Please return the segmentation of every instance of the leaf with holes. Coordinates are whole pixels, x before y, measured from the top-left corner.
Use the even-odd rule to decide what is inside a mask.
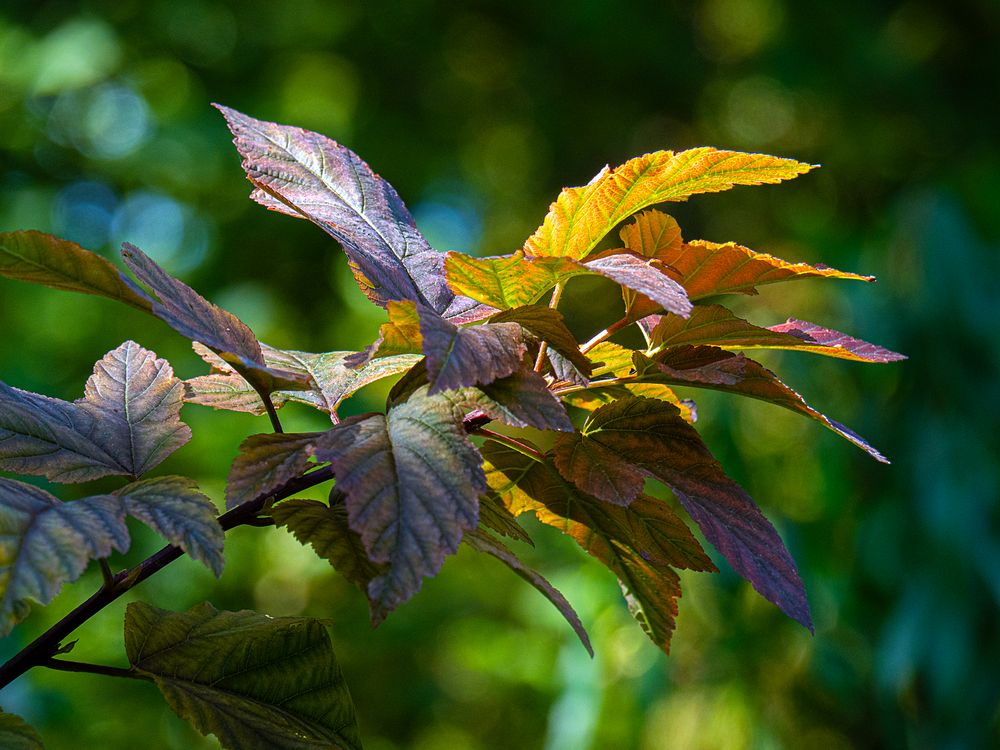
[[[480,495],[485,488],[480,454],[464,432],[462,411],[446,395],[428,396],[426,386],[389,410],[387,415],[375,414],[348,418],[318,439],[313,450],[318,460],[331,462],[337,477],[337,488],[345,494],[351,528],[360,534],[372,562],[389,564],[389,570],[367,586],[375,624],[418,591],[423,577],[437,574],[446,555],[455,553],[465,531],[477,527]]]
[[[174,712],[205,735],[214,734],[225,749],[267,748],[275,750],[357,750],[361,748],[354,707],[324,626],[320,620],[301,617],[272,617],[251,611],[221,612],[205,602],[181,614],[136,602],[127,606],[125,618],[125,648],[135,674],[153,680]]]
[[[216,507],[208,497],[198,490],[197,482],[189,478],[178,476],[162,476],[135,482],[115,491],[115,495],[121,498],[127,513],[143,522],[173,545],[178,546],[194,559],[204,563],[217,577],[221,576],[224,562],[223,553],[225,534],[216,517]]]
[[[0,478],[0,637],[8,634],[15,624],[26,617],[30,610],[28,599],[44,605],[52,601],[64,583],[75,581],[83,572],[90,560],[108,557],[113,549],[126,553],[131,543],[124,519],[125,509],[118,497],[102,495],[64,503],[42,489],[13,480]]]
[[[524,249],[526,254],[541,256],[565,256],[576,259],[585,258],[616,225],[636,212],[655,204],[671,201],[683,201],[695,194],[724,191],[738,185],[757,185],[791,179],[811,170],[811,165],[766,155],[725,151],[704,147],[680,152],[660,151],[637,157],[612,170],[606,167],[585,186],[564,189],[550,208],[541,227],[527,240]]]

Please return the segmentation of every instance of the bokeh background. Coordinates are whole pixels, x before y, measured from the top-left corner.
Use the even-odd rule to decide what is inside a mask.
[[[555,532],[535,529],[539,550],[526,553],[575,603],[596,642],[592,661],[538,594],[493,561],[463,552],[380,629],[370,629],[363,597],[285,533],[245,528],[230,535],[222,581],[185,560],[141,586],[135,595],[180,610],[207,598],[218,606],[326,617],[355,698],[368,748],[431,750],[639,748],[980,748],[1000,746],[1000,549],[997,458],[1000,205],[1000,8],[994,0],[828,2],[779,0],[468,2],[403,1],[8,0],[0,6],[0,228],[52,231],[113,258],[123,239],[135,243],[211,299],[239,314],[269,344],[316,351],[362,347],[374,338],[382,315],[357,292],[339,249],[318,228],[255,206],[214,100],[259,117],[319,130],[351,146],[395,185],[435,247],[485,254],[510,253],[532,232],[561,186],[585,183],[599,168],[648,150],[706,145],[769,152],[824,166],[782,187],[740,188],[669,207],[691,239],[732,240],[784,257],[876,274],[878,285],[819,280],[772,287],[738,306],[757,323],[774,324],[793,314],[908,353],[905,363],[878,367],[797,354],[765,358],[816,406],[868,437],[895,461],[883,467],[821,427],[772,406],[698,393],[703,434],[722,462],[778,525],[798,562],[817,620],[815,637],[788,620],[731,572],[687,576],[672,655],[659,654],[629,617],[611,575]],[[113,303],[4,281],[0,286],[0,379],[23,388],[76,399],[94,361],[128,337],[160,353],[186,378],[204,371],[186,343],[162,325]],[[0,704],[33,722],[51,748],[217,748],[173,716],[151,685],[36,670],[0,693]],[[162,470],[189,473],[220,500],[226,471],[243,436],[267,430],[266,420],[187,406],[195,439]],[[79,630],[78,658],[122,665],[121,602]],[[93,571],[0,643],[5,658],[84,598],[98,584]],[[599,329],[614,316],[614,297],[581,283],[564,305],[582,336]],[[289,407],[283,416],[289,429],[322,429],[322,417]],[[158,542],[139,527],[127,564],[156,549]],[[350,401],[348,413],[379,408],[384,390]]]

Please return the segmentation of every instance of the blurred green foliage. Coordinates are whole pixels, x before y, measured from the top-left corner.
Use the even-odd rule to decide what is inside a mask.
[[[688,237],[737,241],[778,256],[878,274],[878,286],[809,282],[769,289],[740,308],[761,324],[796,315],[906,352],[910,362],[879,368],[789,354],[767,359],[817,406],[861,431],[896,462],[882,467],[817,426],[770,406],[699,392],[700,427],[719,458],[782,529],[810,592],[817,633],[812,638],[730,573],[688,576],[672,655],[664,658],[629,619],[611,577],[552,530],[535,529],[540,548],[529,554],[578,607],[598,650],[593,662],[539,595],[494,563],[463,552],[386,624],[372,632],[361,596],[285,533],[242,528],[231,535],[222,582],[186,560],[140,587],[142,599],[180,610],[208,597],[216,606],[328,617],[370,749],[473,750],[496,748],[980,748],[1000,744],[999,350],[992,345],[1000,312],[999,6],[992,0],[827,3],[783,0],[472,2],[389,1],[15,0],[0,7],[0,230],[33,228],[54,232],[112,257],[121,240],[131,240],[211,299],[240,314],[269,344],[312,350],[359,348],[373,340],[381,316],[355,288],[340,252],[317,228],[254,206],[214,100],[266,119],[317,129],[351,146],[395,185],[434,245],[496,255],[520,247],[562,185],[585,183],[600,167],[648,150],[703,145],[762,151],[824,164],[824,169],[781,187],[742,189],[672,207]],[[160,325],[110,303],[7,282],[0,289],[0,379],[21,387],[75,399],[95,360],[128,337],[170,359],[183,377],[202,370],[185,343]],[[50,748],[215,748],[172,715],[151,686],[36,670],[0,694],[1,705],[35,723]],[[243,436],[268,429],[262,420],[185,407],[196,437],[163,471],[191,473],[220,501],[226,469]],[[78,657],[123,665],[120,602],[79,631]],[[34,614],[0,645],[5,658],[84,598],[98,581],[92,575]],[[616,303],[582,281],[564,305],[582,336],[610,320]],[[323,428],[316,415],[287,409],[289,429]],[[156,549],[156,540],[138,530],[130,562]],[[380,407],[377,392],[349,403],[354,412]]]

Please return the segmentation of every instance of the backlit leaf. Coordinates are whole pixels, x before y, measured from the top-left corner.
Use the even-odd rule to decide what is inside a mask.
[[[483,450],[487,465],[487,476],[492,490],[500,495],[513,512],[534,512],[540,521],[559,529],[574,539],[583,549],[606,565],[619,579],[630,611],[654,643],[667,652],[675,623],[680,586],[674,567],[707,570],[715,569],[687,527],[662,501],[640,495],[629,507],[610,505],[583,492],[562,478],[550,462],[542,463],[488,440]]]
[[[670,277],[657,260],[645,260],[635,255],[621,252],[617,252],[585,262],[586,267],[622,285],[625,289],[640,293],[654,303],[657,307],[685,318],[691,313],[692,305],[684,288]]]
[[[424,307],[420,312],[420,327],[431,393],[480,384],[487,384],[510,375],[520,369],[527,348],[521,326],[510,322],[494,322],[466,327],[458,327]]]
[[[75,581],[82,574],[90,560],[108,557],[113,549],[126,553],[131,542],[124,519],[125,511],[118,497],[102,495],[64,503],[42,489],[13,480],[0,478],[0,637],[9,633],[12,627],[30,613],[29,599],[44,605],[52,601],[64,583]]]
[[[874,277],[840,271],[826,266],[792,263],[770,255],[756,252],[735,243],[721,244],[698,240],[684,243],[675,232],[676,222],[666,214],[655,210],[641,213],[620,234],[627,250],[655,258],[665,264],[665,270],[685,288],[690,299],[695,300],[714,295],[732,293],[755,294],[757,286],[793,279],[822,277],[874,281]]]
[[[385,566],[376,565],[369,560],[360,536],[349,527],[347,510],[340,492],[334,488],[329,505],[315,500],[299,499],[286,500],[272,507],[270,513],[278,527],[287,528],[301,544],[312,546],[318,556],[326,560],[349,581],[366,593],[368,585],[372,580],[385,572]]]
[[[179,418],[183,389],[168,362],[128,340],[96,363],[93,374],[87,381],[84,397],[72,403],[15,389],[0,383],[0,468],[62,482],[83,482],[110,475],[140,476],[153,468],[190,439],[191,431]]]
[[[695,430],[681,418],[677,409],[664,401],[631,397],[601,408],[592,414],[584,427],[581,440],[596,442],[623,461],[636,467],[669,486],[712,544],[724,555],[736,571],[752,583],[757,590],[791,617],[810,629],[812,625],[804,590],[793,561],[777,533],[744,490],[726,476]]]
[[[36,731],[20,717],[16,715],[0,711],[0,746],[8,750],[45,750],[42,742]]]
[[[273,617],[250,611],[226,612],[204,603],[184,613],[169,612],[137,601],[127,606],[125,618],[125,645],[129,660],[138,675],[152,678],[173,711],[205,735],[214,734],[227,750],[359,750],[361,746],[353,703],[322,622],[304,617]]]
[[[772,156],[725,151],[702,147],[681,152],[661,151],[634,158],[613,170],[606,167],[585,186],[564,189],[550,208],[543,224],[526,242],[524,249],[527,255],[560,256],[581,259],[588,255],[608,232],[635,212],[658,203],[685,200],[693,194],[724,191],[738,185],[757,185],[791,179],[811,169],[809,165]]]
[[[374,623],[381,622],[390,611],[411,597],[419,589],[423,577],[437,574],[446,556],[455,552],[465,531],[474,528],[478,522],[479,496],[485,487],[480,454],[466,435],[463,425],[464,412],[445,395],[434,397],[422,389],[389,410],[387,415],[376,414],[348,418],[317,440],[314,450],[317,459],[331,462],[337,477],[337,488],[344,493],[351,527],[360,534],[372,562],[389,564],[389,571],[370,582],[368,589]]]
[[[312,465],[310,446],[323,433],[264,433],[250,436],[241,443],[239,453],[232,464],[227,481],[226,492],[226,506],[230,509],[278,489],[292,479],[301,475]]]
[[[216,507],[208,497],[199,491],[196,481],[182,476],[162,476],[131,483],[113,493],[121,498],[128,514],[140,520],[172,544],[179,547],[194,559],[204,563],[218,578],[223,568],[223,550],[225,534],[216,517]]]
[[[76,243],[34,230],[0,233],[0,276],[41,284],[53,288],[103,296],[129,305],[145,312],[152,312],[152,302],[128,283],[115,266],[103,257],[83,248]]]
[[[772,372],[760,364],[740,354],[709,346],[682,346],[662,352],[655,361],[636,352],[637,378],[645,382],[664,382],[670,384],[703,387],[751,397],[775,404],[813,419],[851,442],[880,462],[889,463],[887,459],[863,438],[845,426],[829,418],[809,405],[799,394],[784,383]]]
[[[480,528],[486,527],[499,534],[525,543],[534,546],[534,542],[524,529],[520,526],[515,517],[500,500],[496,493],[491,492],[481,496],[480,501]]]
[[[137,277],[156,294],[157,300],[153,304],[153,313],[181,335],[205,345],[219,354],[254,386],[260,393],[267,394],[275,390],[304,389],[311,386],[309,379],[298,374],[274,370],[266,366],[259,343],[251,330],[233,314],[209,302],[185,284],[169,275],[138,248],[125,242],[121,253],[125,262]]]
[[[417,228],[409,212],[395,190],[351,150],[318,133],[259,120],[216,104],[226,119],[250,181],[256,188],[250,197],[270,209],[309,219],[337,240],[370,287],[366,293],[383,307],[389,300],[408,300],[423,303],[441,315],[464,322],[478,317],[472,313],[476,303],[456,297],[446,284],[443,267],[444,255],[432,249]]]
[[[364,351],[351,355],[344,360],[347,367],[358,367],[376,358],[411,353],[419,353],[423,351],[423,341],[420,326],[420,316],[415,303],[408,301],[389,301],[386,306],[389,320],[381,325],[378,339]]]
[[[594,652],[587,633],[576,612],[562,594],[546,579],[536,571],[527,566],[505,545],[499,540],[484,532],[473,530],[466,534],[463,541],[479,552],[491,555],[505,564],[520,577],[532,585],[556,607],[573,629],[588,652],[593,658]]]
[[[602,500],[619,505],[628,505],[642,492],[645,481],[645,472],[626,462],[621,461],[616,454],[596,442],[589,440],[577,433],[559,436],[553,448],[553,456],[560,473],[586,492]]]

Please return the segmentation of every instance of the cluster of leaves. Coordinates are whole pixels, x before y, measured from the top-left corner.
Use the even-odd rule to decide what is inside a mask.
[[[485,259],[431,249],[393,188],[347,148],[317,133],[261,121],[221,106],[260,205],[319,225],[342,245],[361,290],[388,313],[377,340],[363,352],[298,352],[264,346],[242,322],[170,276],[139,249],[126,243],[121,255],[138,282],[72,242],[31,231],[0,234],[0,275],[111,298],[156,316],[190,340],[211,371],[182,383],[166,361],[129,340],[98,361],[81,399],[71,403],[0,385],[0,469],[66,483],[122,476],[128,482],[113,492],[65,502],[30,484],[0,478],[0,635],[28,614],[30,599],[45,605],[93,560],[100,560],[112,599],[150,573],[141,567],[114,575],[106,558],[129,547],[127,514],[146,522],[170,544],[222,573],[224,529],[242,522],[283,526],[366,593],[375,625],[414,594],[462,544],[499,559],[551,600],[590,651],[587,633],[567,600],[501,540],[532,543],[517,517],[527,512],[568,535],[617,575],[630,610],[654,643],[668,651],[681,594],[677,569],[716,570],[674,505],[643,493],[648,478],[667,486],[708,541],[765,597],[807,628],[813,627],[802,582],[778,534],[744,490],[727,477],[694,429],[695,405],[675,394],[674,386],[710,388],[769,401],[814,419],[884,461],[865,440],[819,412],[743,350],[792,349],[869,362],[891,362],[901,355],[798,319],[764,329],[709,301],[724,294],[754,294],[759,285],[810,277],[871,278],[776,258],[738,245],[684,240],[675,219],[649,207],[697,194],[790,179],[811,169],[793,160],[705,148],[643,155],[559,195],[538,229],[515,254]],[[205,603],[181,614],[133,603],[126,616],[127,676],[155,681],[174,711],[230,748],[360,747],[354,712],[321,621],[215,610]],[[270,416],[274,432],[248,437],[228,473],[225,516],[184,476],[145,476],[191,437],[179,414],[183,402]],[[581,346],[556,308],[570,279],[595,274],[621,286],[623,316]],[[339,418],[341,401],[370,382],[397,376],[383,413]],[[333,424],[325,433],[282,433],[277,410],[290,401],[327,412]],[[633,351],[608,339],[633,323],[641,329],[646,346]],[[336,477],[327,502],[292,498],[299,490]],[[1,730],[35,742],[18,718],[2,714]],[[53,666],[62,650],[38,654],[37,663]],[[625,221],[617,247],[601,241]]]

